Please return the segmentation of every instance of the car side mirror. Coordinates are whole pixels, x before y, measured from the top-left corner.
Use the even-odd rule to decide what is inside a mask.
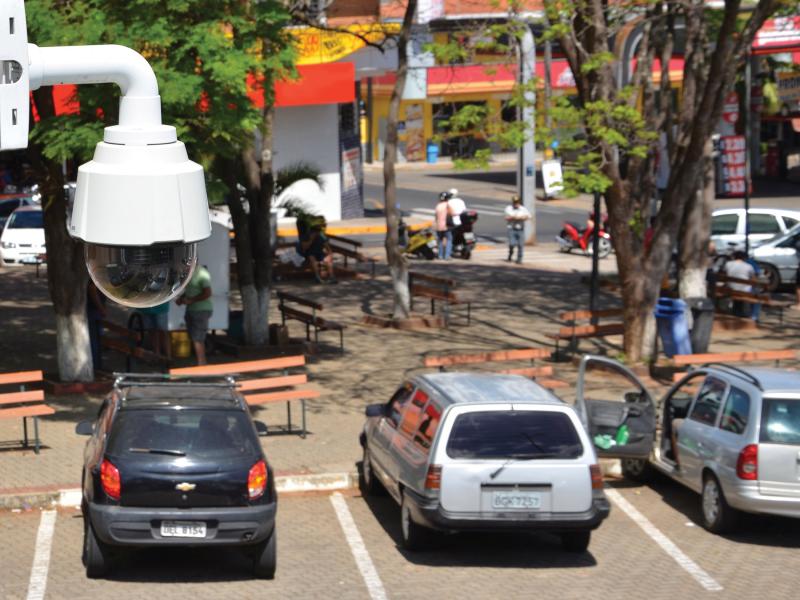
[[[256,420],[254,422],[256,430],[259,436],[268,436],[268,428],[266,424],[260,421]]]
[[[92,422],[87,420],[85,420],[78,423],[75,429],[75,433],[79,435],[91,436],[94,432],[94,426]]]
[[[369,404],[365,409],[365,415],[368,417],[381,417],[386,415],[386,405],[382,404]]]

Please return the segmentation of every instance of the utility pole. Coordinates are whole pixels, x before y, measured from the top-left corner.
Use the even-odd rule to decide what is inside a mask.
[[[531,218],[525,222],[525,228],[524,235],[526,244],[536,244],[536,214],[535,210],[536,200],[535,142],[534,135],[535,131],[534,110],[535,94],[533,89],[527,89],[535,74],[535,63],[536,59],[534,38],[530,25],[526,24],[525,29],[519,46],[518,81],[526,89],[524,106],[518,109],[518,118],[530,128],[525,141],[518,152],[518,163],[517,184],[518,194],[525,208],[529,211]]]

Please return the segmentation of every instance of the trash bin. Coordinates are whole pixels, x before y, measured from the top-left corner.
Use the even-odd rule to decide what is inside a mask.
[[[693,319],[693,325],[690,334],[691,345],[693,353],[706,353],[709,346],[713,323],[714,313],[714,304],[712,300],[706,297],[694,297],[685,299],[691,311]]]
[[[677,354],[692,354],[692,348],[685,312],[686,304],[682,299],[659,298],[656,305],[655,314],[659,336],[666,356],[671,357]]]
[[[426,151],[427,163],[433,164],[438,162],[439,148],[435,142],[431,141],[427,143]]]

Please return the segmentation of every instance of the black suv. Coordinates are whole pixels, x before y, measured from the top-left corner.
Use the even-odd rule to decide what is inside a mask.
[[[88,421],[77,424],[76,433],[91,436],[85,447],[82,480],[82,511],[84,519],[83,560],[88,578],[100,577],[108,571],[110,555],[124,548],[163,546],[239,546],[252,556],[255,576],[273,579],[276,567],[275,517],[277,501],[272,470],[264,455],[258,436],[268,433],[265,424],[252,420],[246,403],[232,378],[177,380],[162,376],[120,375],[104,401],[94,424]]]

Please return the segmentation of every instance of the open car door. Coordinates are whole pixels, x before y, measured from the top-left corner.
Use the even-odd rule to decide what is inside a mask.
[[[594,445],[597,456],[607,458],[648,458],[655,442],[656,426],[656,410],[652,397],[638,378],[620,362],[603,357],[587,355],[581,360],[576,391],[575,408]]]

